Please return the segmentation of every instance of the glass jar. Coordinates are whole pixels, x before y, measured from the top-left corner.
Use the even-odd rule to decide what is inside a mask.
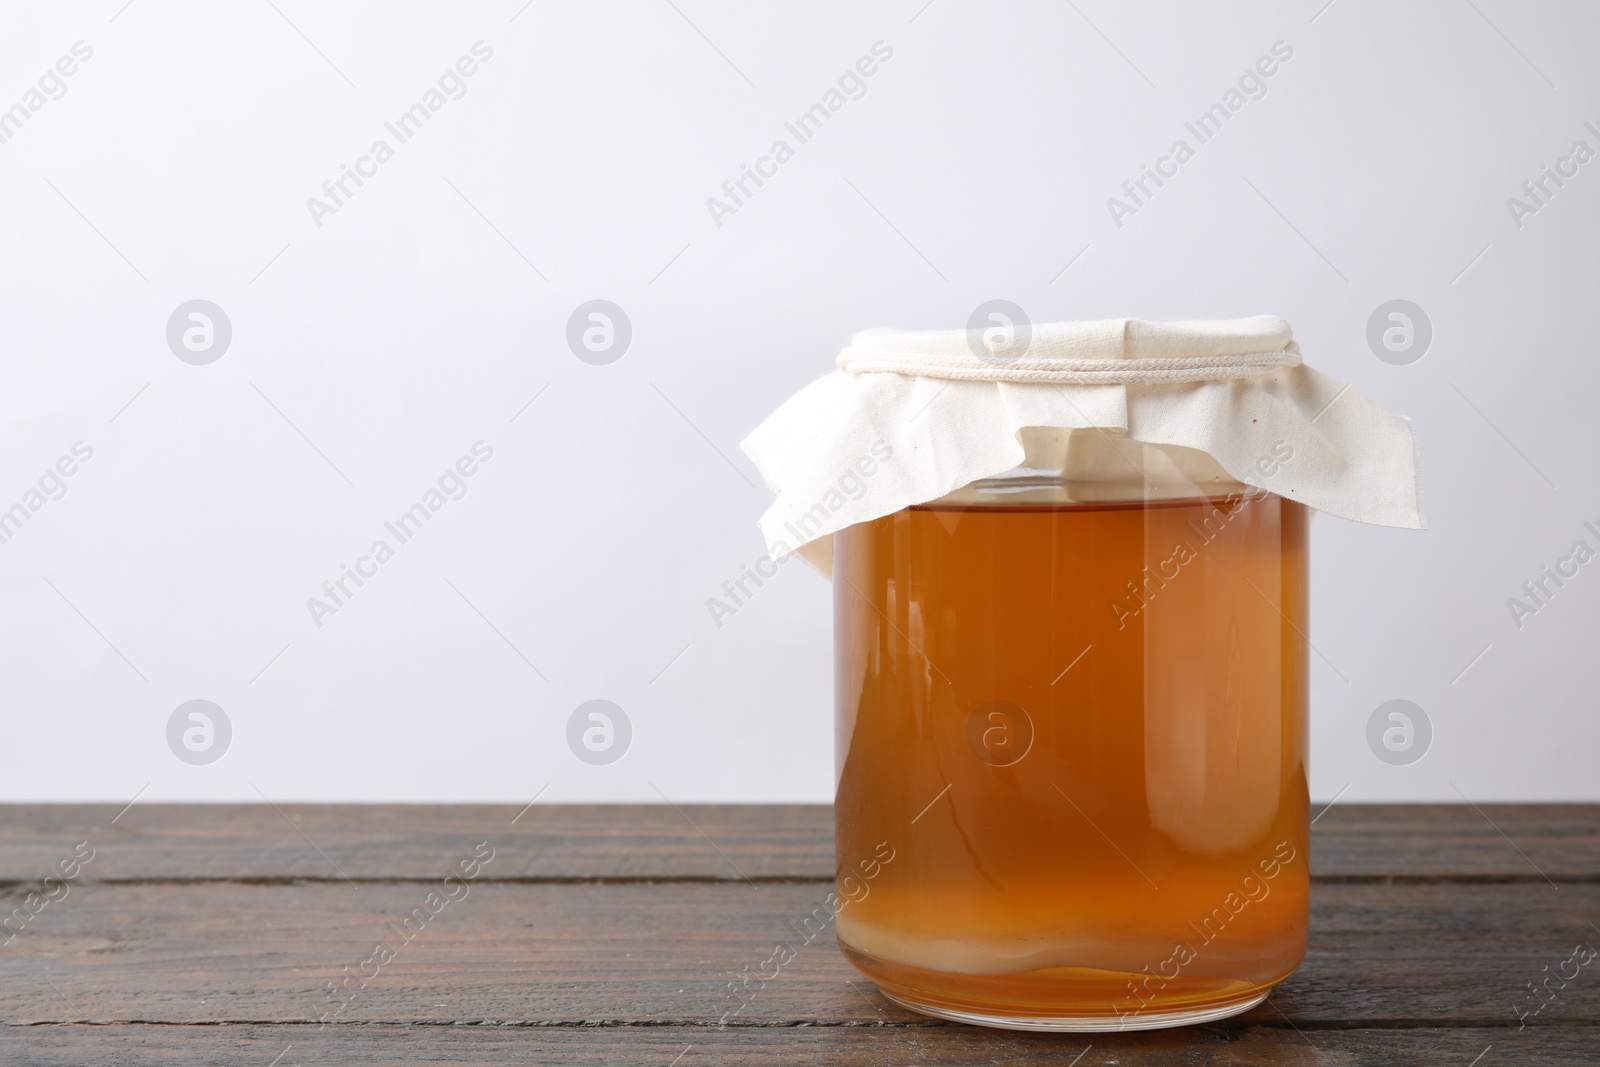
[[[1088,431],[1028,431],[1025,467],[835,534],[833,571],[836,617],[838,938],[846,958],[892,999],[925,1014],[992,1026],[1052,1030],[1142,1029],[1205,1022],[1249,1009],[1303,959],[1308,928],[1307,639],[1307,507],[1234,480],[1204,453]],[[1293,450],[1279,442],[1254,467],[1264,485],[1291,474]]]

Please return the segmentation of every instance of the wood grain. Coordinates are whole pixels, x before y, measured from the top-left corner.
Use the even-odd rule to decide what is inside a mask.
[[[464,1026],[271,1027],[244,1025],[209,1029],[151,1026],[55,1026],[16,1028],[2,1034],[7,1062],[46,1067],[79,1067],[88,1063],[148,1067],[195,1063],[289,1067],[335,1064],[356,1066],[427,1062],[431,1067],[476,1065],[706,1067],[717,1065],[868,1065],[919,1064],[931,1067],[1030,1064],[1048,1067],[1207,1067],[1277,1065],[1292,1067],[1470,1067],[1538,1064],[1544,1067],[1593,1067],[1600,1052],[1592,1028],[1539,1027],[1520,1031],[1495,1028],[1295,1031],[1284,1025],[1115,1035],[1046,1035],[1011,1033],[929,1022],[905,1027],[849,1026],[709,1030],[669,1027],[525,1028]]]
[[[79,840],[93,842],[97,855],[82,877],[91,881],[214,879],[432,880],[438,877],[478,840],[493,839],[498,852],[491,877],[499,879],[685,878],[733,880],[829,878],[833,870],[833,809],[826,805],[733,806],[729,805],[495,805],[140,804],[117,816],[122,805],[7,805],[0,835],[0,880],[38,880]]]
[[[1320,814],[1312,828],[1312,876],[1326,879],[1376,877],[1459,881],[1504,879],[1600,881],[1600,804],[1354,804],[1342,802]]]
[[[829,932],[805,945],[795,927],[820,904],[824,886],[800,883],[473,884],[466,898],[448,905],[408,941],[392,925],[424,901],[426,885],[314,883],[299,886],[222,883],[81,886],[47,909],[0,954],[0,1017],[15,1022],[318,1022],[334,1005],[324,987],[361,968],[380,942],[397,952],[337,1018],[348,1022],[477,1022],[578,1025],[680,1022],[713,1026],[730,1007],[726,984],[747,965],[756,969],[780,941],[800,952],[734,1021],[742,1025],[910,1022],[914,1016],[886,1002],[843,961]],[[1600,886],[1570,885],[1554,890],[1539,883],[1438,886],[1401,884],[1320,885],[1313,890],[1312,951],[1256,1018],[1305,1026],[1514,1024],[1514,1003],[1529,1000],[1524,985],[1567,957],[1578,942],[1600,942],[1586,917],[1600,915]],[[1600,1017],[1600,973],[1583,973],[1539,1016],[1542,1022]]]
[[[11,805],[0,811],[0,914],[11,911],[82,840],[96,850],[63,897],[46,905],[0,951],[0,1064],[485,1063],[724,1063],[1385,1064],[1600,1064],[1600,973],[1592,963],[1521,1029],[1516,1012],[1536,1004],[1527,988],[1568,957],[1577,943],[1600,944],[1600,805],[1334,805],[1314,826],[1312,945],[1304,966],[1253,1012],[1213,1027],[1141,1034],[1066,1036],[1016,1034],[931,1021],[894,1006],[846,965],[829,931],[806,944],[795,928],[828,891],[832,868],[831,809],[818,806],[559,806],[133,805]],[[496,851],[467,892],[407,938],[397,926],[483,840]],[[780,940],[799,953],[747,1008],[725,1019],[731,976],[768,958]],[[380,941],[396,952],[366,983],[333,997],[327,987],[358,971]]]
[[[5,805],[0,827],[0,882],[37,881],[80,839],[93,842],[97,857],[82,875],[88,881],[324,879],[434,879],[468,843],[492,837],[501,852],[493,877],[539,880],[600,878],[827,879],[833,871],[832,808],[825,805],[553,805],[470,805],[154,804],[139,802],[118,817],[123,805]],[[1313,828],[1312,871],[1318,878],[1600,880],[1600,806],[1571,804],[1367,805],[1340,802],[1321,814]]]

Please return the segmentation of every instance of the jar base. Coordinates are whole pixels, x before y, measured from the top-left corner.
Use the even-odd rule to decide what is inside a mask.
[[[1296,968],[1298,955],[1277,973],[1252,978],[1182,977],[1162,984],[1159,1000],[1125,996],[1124,988],[1149,975],[1079,969],[1011,976],[962,974],[929,970],[893,962],[865,953],[840,938],[839,948],[855,969],[871,980],[885,997],[907,1009],[936,1018],[1001,1029],[1055,1032],[1125,1032],[1207,1024],[1242,1013],[1265,1001],[1272,989]]]
[[[1108,1015],[1086,1016],[1036,1016],[989,1014],[957,1009],[915,1001],[901,994],[892,993],[879,986],[880,990],[886,998],[912,1011],[933,1017],[968,1024],[1009,1030],[1055,1032],[1118,1032],[1159,1029],[1205,1024],[1245,1012],[1264,1001],[1271,990],[1264,990],[1230,1001],[1198,1008],[1167,1011],[1145,1011],[1126,1019]]]

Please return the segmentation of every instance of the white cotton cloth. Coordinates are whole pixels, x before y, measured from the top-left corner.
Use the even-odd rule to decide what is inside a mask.
[[[1190,448],[1209,455],[1231,478],[1347,519],[1402,528],[1424,528],[1410,424],[1346,385],[1304,365],[1287,322],[1273,315],[1234,320],[1157,323],[1123,319],[1022,326],[988,332],[864,330],[838,355],[838,370],[802,388],[741,443],[777,498],[759,523],[773,557],[798,552],[826,574],[831,572],[831,535],[840,529],[939,498],[969,483],[1015,469],[1042,431],[1100,430],[1125,440]],[[1294,458],[1280,467],[1260,461],[1287,449]]]

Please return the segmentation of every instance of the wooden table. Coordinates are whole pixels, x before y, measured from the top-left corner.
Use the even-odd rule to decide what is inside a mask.
[[[1259,1008],[1219,1026],[1142,1034],[1062,1036],[1011,1033],[937,1022],[898,1009],[846,966],[828,932],[809,943],[726,1028],[729,980],[766,960],[831,888],[831,810],[816,806],[494,806],[139,805],[120,813],[115,806],[13,805],[0,808],[0,878],[15,935],[0,951],[0,1064],[587,1064],[1078,1064],[1594,1065],[1600,1062],[1600,959],[1539,1000],[1528,989],[1567,965],[1579,943],[1600,947],[1600,805],[1335,805],[1314,825],[1312,937],[1306,963]]]

